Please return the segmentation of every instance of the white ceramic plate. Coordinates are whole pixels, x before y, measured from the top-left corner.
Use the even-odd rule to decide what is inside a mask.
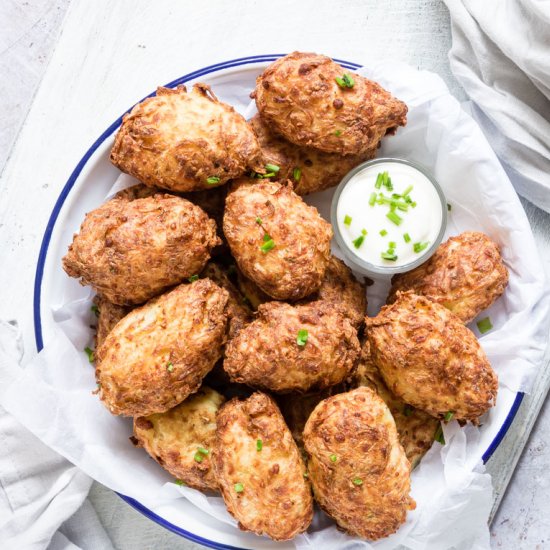
[[[54,323],[51,307],[82,297],[84,291],[77,281],[66,276],[61,267],[61,260],[86,213],[101,204],[120,173],[108,160],[114,134],[121,122],[120,117],[98,139],[80,161],[63,189],[53,210],[44,235],[37,267],[34,292],[34,315],[36,343],[39,351],[53,331]],[[292,544],[278,543],[243,532],[216,520],[201,511],[185,499],[179,499],[169,506],[158,508],[154,512],[135,500],[121,495],[126,501],[152,520],[184,537],[213,548],[294,548]],[[266,55],[238,59],[211,66],[189,74],[167,85],[172,87],[182,83],[188,84],[198,80],[212,85],[220,100],[226,101],[230,98],[237,110],[243,113],[250,100],[246,95],[238,106],[233,99],[236,89],[245,88],[252,91],[257,76],[268,63],[280,55]],[[486,462],[498,445],[508,429],[517,411],[523,395],[501,387],[496,405],[490,412],[490,421],[480,428],[481,437],[478,449],[469,459],[473,467],[480,459]],[[348,69],[358,69],[359,65],[343,61],[338,61]],[[322,212],[326,217],[329,212]]]

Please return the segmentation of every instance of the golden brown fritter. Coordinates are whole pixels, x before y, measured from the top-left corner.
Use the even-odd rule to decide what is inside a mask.
[[[495,404],[498,387],[497,377],[473,333],[461,323],[459,318],[442,306],[410,292],[397,292],[395,303],[383,307],[375,318],[366,318],[367,332],[372,358],[392,392],[409,404],[435,417],[442,418],[451,411],[454,419],[474,421]]]
[[[394,133],[398,127],[406,124],[407,105],[395,98],[378,84],[343,68],[328,57],[312,53],[295,52],[273,62],[257,79],[254,95],[260,115],[278,133],[291,142],[301,146],[314,147],[322,151],[344,155],[360,155],[372,151],[386,134]],[[342,79],[346,74],[351,87],[341,87],[335,79]]]
[[[508,271],[503,262],[498,245],[485,234],[478,232],[466,232],[450,239],[440,246],[429,260],[413,270],[393,277],[388,304],[394,300],[396,292],[410,290],[448,308],[465,323],[469,323],[482,311],[487,308],[502,295],[508,283]]]
[[[228,342],[225,353],[224,368],[233,381],[277,392],[318,390],[338,384],[351,374],[360,349],[356,331],[347,318],[329,304],[317,303],[293,306],[282,302],[269,302],[260,306],[255,320],[238,333],[236,337]]]
[[[95,342],[96,349],[99,348],[107,336],[118,322],[130,312],[132,308],[128,306],[121,306],[113,303],[104,298],[99,295],[96,295],[93,301],[95,308],[97,319]]]
[[[167,471],[190,487],[203,491],[215,491],[219,488],[211,466],[211,455],[215,441],[216,427],[216,414],[225,399],[222,395],[210,388],[202,386],[199,391],[175,407],[165,412],[134,418],[133,428],[135,441],[141,446]]]
[[[157,194],[150,197],[128,200],[124,198],[114,198],[87,214],[78,234],[75,235],[66,255],[63,259],[63,266],[68,275],[80,279],[81,284],[90,285],[100,294],[113,303],[121,305],[139,304],[193,275],[200,272],[210,257],[210,251],[220,241],[216,236],[216,224],[198,207],[182,198],[166,194]]]
[[[166,190],[157,189],[159,188],[149,187],[143,184],[138,184],[125,188],[119,191],[115,194],[113,198],[124,200],[132,201],[138,199],[144,198],[151,197],[158,194],[163,195],[167,194]]]
[[[331,397],[319,403],[307,421],[304,433],[305,448],[309,456],[308,464],[309,478],[313,487],[315,498],[325,512],[335,519],[339,527],[350,534],[371,540],[376,540],[394,533],[405,520],[407,511],[415,508],[415,502],[410,496],[410,465],[399,442],[395,423],[386,404],[374,391],[363,387]]]
[[[231,281],[222,265],[214,262],[209,262],[201,273],[201,277],[207,277],[226,290],[228,294],[227,310],[229,321],[229,329],[228,334],[230,338],[234,337],[242,328],[252,320],[252,312],[241,293]]]
[[[216,443],[213,458],[214,468],[227,509],[238,520],[240,529],[254,532],[259,535],[266,535],[275,540],[289,540],[307,529],[313,518],[313,505],[309,484],[304,477],[306,470],[302,458],[277,406],[270,396],[257,392],[245,400],[232,399],[221,408],[217,417]]]
[[[254,281],[265,293],[278,300],[298,300],[316,291],[321,284],[330,256],[331,225],[323,219],[315,208],[308,205],[287,186],[264,180],[256,184],[251,180],[242,179],[227,195],[223,227],[231,252],[244,275]]]
[[[240,176],[250,168],[263,172],[263,168],[259,161],[260,151],[256,137],[246,123],[245,119],[230,106],[218,100],[208,85],[197,83],[189,94],[184,85],[173,89],[158,87],[156,97],[148,98],[135,106],[129,114],[125,115],[111,151],[111,162],[121,170],[135,177],[147,185],[181,192],[212,188]]]
[[[361,354],[356,371],[351,382],[352,387],[368,387],[375,391],[384,401],[389,408],[395,421],[400,442],[413,469],[418,464],[424,455],[431,447],[434,440],[434,436],[440,424],[438,420],[424,412],[409,405],[395,395],[389,390],[372,359],[370,355],[370,346],[367,339],[363,345]]]
[[[228,293],[208,279],[201,279],[190,284],[184,284],[132,311],[114,327],[96,353],[96,375],[101,399],[112,413],[130,416],[142,416],[166,411],[180,403],[200,387],[202,379],[212,368],[221,355],[225,339],[227,319],[226,306],[228,299]]]
[[[377,146],[358,155],[343,155],[332,153],[326,153],[310,147],[301,147],[290,142],[273,132],[270,128],[270,124],[262,120],[260,116],[256,114],[249,122],[259,142],[262,153],[263,163],[277,165],[280,169],[277,173],[277,178],[282,181],[289,179],[293,184],[294,191],[299,195],[305,195],[324,190],[339,184],[342,178],[353,168],[359,164],[376,156]]]

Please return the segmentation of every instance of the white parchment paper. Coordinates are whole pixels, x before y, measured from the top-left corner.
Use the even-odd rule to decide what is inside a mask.
[[[501,245],[504,259],[510,272],[510,282],[504,296],[482,315],[491,317],[494,329],[479,339],[499,377],[500,385],[515,391],[529,391],[544,351],[550,310],[550,296],[528,222],[510,182],[480,130],[451,95],[440,78],[431,73],[417,71],[403,64],[385,62],[360,72],[382,84],[409,105],[408,125],[394,136],[385,140],[379,155],[409,158],[426,166],[440,182],[451,205],[447,234],[452,235],[467,230],[483,230]],[[55,332],[41,352],[24,369],[0,370],[0,403],[36,435],[99,482],[139,501],[151,510],[177,508],[184,497],[212,517],[211,522],[236,524],[226,511],[221,497],[207,497],[194,490],[174,485],[169,476],[141,450],[128,443],[132,420],[112,416],[92,393],[95,388],[94,371],[82,350],[92,342],[90,302],[93,293],[82,288],[78,299],[65,303],[51,304],[56,324]],[[487,520],[491,505],[491,483],[481,464],[472,462],[471,457],[480,455],[480,430],[471,426],[461,428],[453,421],[445,429],[446,447],[436,443],[412,475],[412,493],[418,505],[397,534],[371,545],[340,533],[326,516],[318,511],[310,531],[294,540],[295,548],[390,549],[400,545],[410,549],[489,548]],[[231,83],[225,91],[221,82],[215,91],[238,107],[241,112],[253,113],[254,107],[248,104],[248,88]],[[368,289],[369,313],[374,315],[385,299],[389,282],[381,279]],[[328,218],[332,189],[307,198]],[[116,184],[118,188],[130,185],[134,180],[124,175]],[[482,420],[486,427],[496,420],[491,413]],[[473,322],[471,328],[480,336]]]

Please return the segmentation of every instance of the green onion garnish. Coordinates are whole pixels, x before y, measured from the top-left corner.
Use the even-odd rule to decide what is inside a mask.
[[[276,173],[272,171],[262,175],[259,175],[260,179],[265,178],[270,178],[276,175]]]
[[[86,347],[83,351],[87,354],[89,362],[92,363],[95,361],[94,352],[90,347]]]
[[[396,247],[396,243],[392,241],[390,241],[388,245],[389,248],[391,249],[395,249]]]
[[[173,363],[171,362],[169,362],[167,366],[167,371],[169,372],[173,372],[174,368]]]
[[[408,417],[411,416],[412,413],[414,409],[413,408],[413,407],[407,404],[406,403],[403,409],[403,414]]]
[[[257,439],[256,444],[256,449],[258,452],[262,451],[263,447],[263,443],[261,439]]]
[[[335,454],[331,454],[329,458],[330,458],[330,461],[334,463],[335,462],[337,461],[337,456]]]
[[[180,486],[186,486],[186,484],[183,480],[177,479],[173,482],[177,485]]]
[[[202,447],[198,447],[197,452],[198,452],[204,455],[208,455],[210,451],[209,450]]]
[[[197,274],[193,274],[195,275],[190,276],[188,279],[189,282],[193,282],[199,279],[199,275]]]
[[[356,249],[360,248],[364,240],[364,235],[361,235],[354,240],[352,242]]]
[[[413,248],[415,253],[419,253],[426,249],[428,247],[429,243],[430,242],[422,242],[424,243],[416,242],[418,243],[414,243]]]
[[[442,444],[443,445],[445,445],[445,441],[443,431],[441,424],[439,424],[434,436],[434,440]]]
[[[95,305],[92,305],[90,309],[94,313],[96,317],[99,317],[99,310],[98,306],[94,304]]]
[[[297,334],[296,343],[297,341],[298,346],[302,346],[301,347],[305,346],[308,340],[308,330],[306,329],[300,329]]]
[[[368,235],[367,234],[367,230],[363,228],[361,231],[361,234],[364,236]]]
[[[363,484],[363,480],[360,478],[354,478],[352,482],[353,482],[353,484],[357,486],[361,486]]]
[[[261,218],[260,217],[256,217],[255,221],[258,225],[262,225],[262,223],[263,223]]]
[[[338,85],[342,88],[353,88],[354,84],[355,84],[354,80],[351,76],[347,74],[343,74],[342,77],[336,77],[335,80]]]
[[[451,204],[447,203],[447,210],[450,211],[452,210],[452,208]]]
[[[342,130],[336,130],[334,133],[335,136],[338,137],[340,136],[342,132],[340,131]]]
[[[449,411],[445,414],[444,419],[446,422],[450,422],[453,417],[454,413],[451,411]]]
[[[212,177],[208,177],[206,181],[210,185],[216,184],[220,182],[220,178],[216,176],[210,176]]]
[[[481,334],[485,334],[493,328],[493,326],[489,317],[485,317],[476,323],[479,330]]]
[[[293,179],[297,182],[299,182],[301,178],[301,169],[298,167],[293,170]]]
[[[403,197],[407,196],[413,189],[413,186],[411,185],[409,186],[408,186],[402,194]]]
[[[394,212],[389,211],[386,215],[387,218],[395,224],[399,226],[402,222],[403,221],[401,217]]]
[[[344,225],[348,226],[350,225],[352,221],[352,217],[348,216],[350,215],[345,215],[344,220]]]
[[[266,163],[265,168],[268,172],[273,172],[275,173],[279,171],[280,169],[280,167],[276,165],[272,164],[267,164]]]
[[[309,476],[308,472],[304,472],[303,477],[305,478],[303,479],[308,479],[309,477]]]
[[[407,233],[406,232],[403,236],[405,243],[409,243],[411,240],[411,238],[409,234]]]
[[[275,247],[275,243],[273,239],[268,235],[270,234],[265,233],[263,238],[264,244],[260,246],[260,250],[264,253],[268,253],[267,252]]]
[[[395,261],[399,258],[398,257],[394,252],[392,249],[391,249],[386,252],[382,252],[381,255],[382,259],[384,259],[390,261]]]
[[[242,483],[236,483],[234,486],[235,492],[240,493],[244,491],[244,487]]]
[[[376,193],[374,192],[370,194],[369,203],[370,206],[374,206],[376,199]]]
[[[387,230],[384,229],[379,232],[381,236],[386,236],[388,234]]]
[[[375,187],[376,189],[380,189],[384,180],[384,176],[383,173],[378,173],[377,178],[375,183]]]
[[[199,463],[201,463],[204,459],[204,458],[203,454],[197,451],[194,456],[194,460]]]

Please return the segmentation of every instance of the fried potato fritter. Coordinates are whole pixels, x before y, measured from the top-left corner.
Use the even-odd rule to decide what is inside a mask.
[[[319,403],[307,421],[304,432],[305,449],[309,456],[308,469],[316,500],[324,511],[334,518],[340,528],[351,534],[370,540],[376,540],[394,533],[405,520],[407,511],[415,508],[415,502],[410,496],[410,465],[399,442],[395,423],[388,408],[382,399],[371,389],[363,387],[331,397]]]
[[[367,339],[363,345],[361,355],[352,382],[352,387],[368,387],[375,391],[384,401],[390,410],[395,422],[400,442],[410,463],[412,468],[416,467],[424,455],[432,446],[436,431],[440,424],[438,420],[424,412],[409,405],[392,393],[388,388],[370,355],[370,346]]]
[[[350,170],[359,164],[376,156],[377,146],[358,155],[344,155],[323,152],[311,147],[301,147],[286,140],[272,131],[269,124],[256,114],[249,122],[260,144],[264,164],[273,164],[281,168],[277,174],[278,179],[282,181],[289,179],[293,181],[293,190],[299,195],[305,195],[324,190],[337,185]]]
[[[227,509],[238,520],[240,529],[266,535],[275,540],[289,540],[307,529],[313,518],[313,504],[309,484],[304,477],[306,470],[298,449],[274,400],[264,393],[257,392],[245,400],[232,399],[221,408],[217,417],[216,443],[213,458],[214,468]]]
[[[344,155],[354,155],[369,154],[386,134],[394,133],[398,127],[406,124],[407,105],[395,98],[378,84],[343,68],[328,57],[312,53],[294,52],[273,62],[257,79],[254,94],[258,110],[263,119],[278,133],[291,142],[301,146],[314,147],[322,151]],[[335,79],[342,79],[345,74],[348,78],[349,86],[340,86]]]
[[[498,387],[498,379],[474,334],[452,313],[446,308],[412,292],[397,292],[395,302],[384,307],[375,318],[366,318],[367,334],[373,360],[391,391],[409,404],[437,418],[443,418],[451,411],[454,419],[475,421],[495,404]]]
[[[410,290],[448,308],[466,324],[473,320],[480,312],[487,308],[502,295],[508,283],[508,271],[503,262],[498,245],[485,234],[478,232],[465,232],[441,244],[429,260],[413,270],[393,277],[388,304],[393,301],[397,292]]]
[[[173,89],[158,87],[156,97],[148,98],[135,106],[130,113],[125,115],[111,151],[111,162],[121,170],[135,177],[147,185],[182,192],[206,189],[225,184],[228,180],[239,177],[251,168],[260,172],[264,171],[260,161],[260,149],[256,138],[243,117],[230,106],[218,100],[208,85],[197,83],[189,94],[184,85]]]
[[[281,302],[270,302],[260,306],[255,320],[238,333],[237,337],[229,341],[226,347],[224,366],[232,381],[277,392],[318,390],[338,384],[351,374],[360,350],[356,331],[347,318],[329,304],[319,302],[294,306]]]
[[[63,267],[69,276],[80,279],[81,284],[90,286],[111,302],[121,305],[140,304],[170,287],[201,271],[209,258],[211,249],[220,242],[216,235],[216,224],[198,207],[182,198],[166,194],[157,194],[149,197],[130,200],[123,198],[114,198],[87,214],[78,234],[75,235],[66,255],[63,259]]]
[[[120,306],[109,301],[100,295],[95,295],[93,302],[96,308],[97,323],[95,341],[95,349],[99,348],[107,336],[118,322],[130,312],[132,308],[128,306]]]
[[[210,388],[203,385],[199,391],[175,407],[165,412],[134,418],[133,429],[135,439],[140,446],[167,471],[190,487],[203,491],[215,491],[219,488],[211,466],[211,455],[215,441],[216,427],[216,413],[225,400],[222,395]]]
[[[204,376],[211,370],[221,355],[225,339],[227,319],[226,306],[228,299],[228,293],[208,279],[201,279],[190,284],[184,284],[132,311],[114,327],[96,353],[96,375],[100,398],[112,413],[130,416],[144,416],[165,411],[177,405],[198,389]]]
[[[243,179],[227,195],[223,226],[224,233],[236,262],[245,276],[253,280],[265,293],[278,300],[297,300],[319,290],[330,256],[331,225],[323,219],[315,208],[308,205],[287,186],[264,180],[257,184]]]

